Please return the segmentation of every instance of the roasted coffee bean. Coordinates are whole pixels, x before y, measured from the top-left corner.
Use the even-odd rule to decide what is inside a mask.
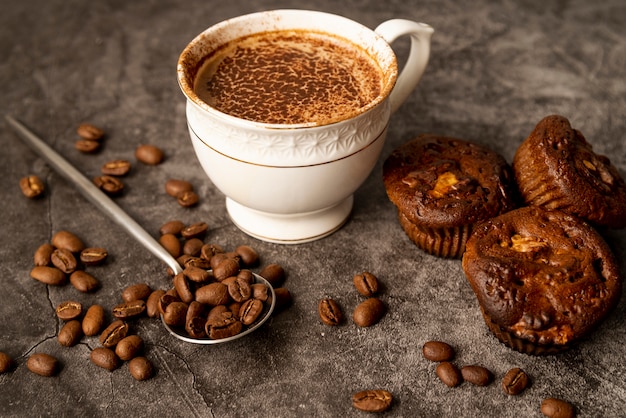
[[[88,266],[95,266],[100,265],[108,258],[108,253],[106,249],[99,247],[89,247],[81,251],[79,257],[82,263]]]
[[[372,297],[367,299],[359,304],[355,309],[353,313],[353,320],[356,325],[362,327],[369,327],[379,322],[386,312],[386,308],[384,304],[380,299]]]
[[[60,365],[58,360],[54,357],[48,354],[44,353],[35,353],[30,356],[27,361],[27,368],[32,372],[41,376],[48,377],[54,376],[59,371]]]
[[[101,143],[97,141],[86,140],[84,139],[78,139],[74,145],[76,150],[86,154],[93,154],[99,151],[101,147]]]
[[[101,173],[105,175],[114,176],[123,176],[127,175],[130,171],[131,167],[131,163],[126,160],[113,160],[105,163],[101,168]]]
[[[256,265],[259,261],[259,256],[258,252],[251,247],[247,245],[239,245],[234,251],[239,255],[241,259],[241,263],[245,266],[251,267]]]
[[[221,315],[227,312],[231,312],[233,317],[237,317],[239,313],[239,309],[235,312],[234,313],[230,310],[228,306],[224,305],[216,305],[210,309],[208,314],[207,317],[207,321],[214,321],[219,319]]]
[[[520,368],[511,368],[505,375],[502,380],[502,387],[505,393],[509,395],[519,395],[526,389],[530,382],[527,374]]]
[[[105,347],[98,347],[93,349],[90,355],[90,358],[93,364],[106,370],[113,371],[120,366],[120,360],[119,358],[112,349]]]
[[[244,281],[250,285],[254,284],[256,279],[255,278],[254,274],[250,270],[246,269],[241,269],[237,275],[236,278]]]
[[[55,248],[55,247],[48,243],[44,243],[38,247],[34,254],[33,260],[35,266],[47,266],[51,265],[51,255]]]
[[[39,177],[35,175],[31,175],[21,178],[19,183],[22,193],[28,198],[34,199],[44,194],[45,188],[43,181]]]
[[[174,235],[179,236],[181,232],[186,226],[182,221],[178,220],[172,220],[162,225],[159,230],[160,235],[170,234]]]
[[[243,324],[235,318],[229,310],[220,314],[215,317],[212,317],[207,320],[205,332],[212,339],[222,339],[231,337],[240,333],[243,328]]]
[[[194,300],[194,294],[187,278],[185,274],[182,272],[177,274],[174,278],[173,283],[175,289],[181,301],[188,304]]]
[[[208,243],[203,246],[201,250],[201,257],[205,259],[210,261],[214,255],[222,253],[224,253],[224,251],[222,247],[216,244]]]
[[[92,275],[82,270],[75,270],[70,276],[70,282],[74,288],[81,292],[86,293],[92,292],[96,290],[100,287],[100,282]]]
[[[118,343],[115,347],[115,353],[121,360],[126,361],[130,360],[135,357],[143,350],[144,346],[144,341],[140,336],[136,335],[129,335],[124,338],[118,342]]]
[[[146,304],[144,300],[133,300],[135,301],[125,302],[121,303],[113,307],[112,312],[113,316],[120,319],[128,319],[136,317],[144,313],[146,309]]]
[[[266,285],[262,283],[255,283],[250,286],[252,290],[252,297],[256,299],[260,300],[265,303],[268,299],[270,293]]]
[[[266,279],[274,287],[278,287],[284,282],[285,278],[285,272],[282,266],[278,264],[274,263],[268,265],[262,269],[259,275]]]
[[[225,306],[227,310],[231,312],[234,317],[239,317],[239,313],[241,309],[242,303],[237,302],[233,302],[228,305],[219,305],[221,306]]]
[[[104,136],[104,131],[100,128],[92,124],[88,123],[83,123],[78,126],[77,130],[77,134],[83,139],[90,141],[97,141],[101,140]]]
[[[12,370],[14,366],[14,362],[12,358],[7,354],[3,352],[0,352],[0,374],[6,373]]]
[[[172,234],[164,234],[159,237],[159,242],[174,258],[178,258],[181,254],[182,248],[180,241],[178,237]]]
[[[185,268],[192,267],[196,267],[201,269],[206,270],[211,268],[210,263],[209,261],[204,259],[205,258],[199,257],[187,256],[186,260],[184,261],[183,266]]]
[[[211,257],[210,262],[210,268],[214,270],[220,263],[229,258],[228,254],[224,252],[225,253],[218,253]]]
[[[385,390],[377,389],[379,390],[366,390],[355,393],[352,397],[352,404],[355,408],[366,412],[377,413],[387,411],[391,406],[393,399],[393,397],[391,393]]]
[[[242,303],[239,312],[239,319],[243,325],[250,325],[254,323],[259,318],[263,311],[264,305],[260,300],[254,299],[249,299]]]
[[[486,368],[482,366],[474,365],[469,365],[461,367],[461,373],[464,380],[478,386],[484,386],[488,385],[492,382],[494,377],[491,371]]]
[[[214,282],[201,287],[198,289],[196,291],[195,297],[198,302],[214,306],[217,305],[224,305],[229,303],[230,299],[227,286],[223,284],[218,282]]]
[[[121,298],[125,302],[129,302],[138,300],[142,300],[146,301],[152,292],[152,290],[148,284],[144,283],[138,283],[126,287],[122,292]]]
[[[183,271],[184,275],[191,281],[197,283],[204,283],[208,282],[211,278],[211,273],[205,269],[193,266],[187,266]]]
[[[187,192],[183,192],[177,197],[177,201],[180,206],[185,207],[192,207],[199,203],[199,196],[193,191],[185,191]]]
[[[62,320],[67,321],[78,318],[82,313],[82,304],[76,301],[64,301],[59,304],[56,308],[56,314],[58,318]]]
[[[135,152],[135,156],[137,160],[145,164],[150,165],[157,165],[164,161],[164,155],[163,151],[159,148],[153,145],[146,144],[142,144],[136,148]]]
[[[132,359],[129,363],[129,371],[131,375],[135,380],[140,381],[146,380],[152,377],[154,372],[154,369],[152,364],[147,358],[142,356],[139,356]]]
[[[81,322],[75,319],[66,323],[61,329],[57,337],[58,341],[62,346],[71,347],[75,346],[81,339],[83,334],[82,329]]]
[[[73,254],[69,250],[61,248],[56,248],[51,255],[51,261],[53,265],[66,274],[70,274],[76,270],[77,266],[77,261]]]
[[[129,330],[129,327],[127,323],[121,320],[116,320],[109,325],[101,334],[99,340],[102,345],[107,348],[113,347],[122,339],[126,336]]]
[[[120,180],[115,177],[107,175],[101,175],[103,176],[98,176],[93,179],[93,183],[100,189],[108,195],[114,196],[121,194],[124,188],[124,185],[121,180]]]
[[[201,238],[205,235],[208,230],[208,224],[204,222],[198,222],[185,227],[181,232],[181,236],[186,239]]]
[[[77,236],[73,233],[65,230],[61,230],[56,233],[52,236],[51,243],[55,248],[63,248],[68,250],[73,253],[80,253],[85,247],[83,241]]]
[[[202,338],[206,337],[206,330],[205,332],[206,322],[205,305],[200,303],[196,301],[192,301],[189,305],[185,321],[185,329],[188,335],[193,338]]]
[[[165,190],[167,194],[173,197],[178,197],[181,193],[189,191],[193,191],[193,185],[189,182],[184,180],[176,179],[169,179],[165,184]]]
[[[105,311],[103,307],[96,304],[89,307],[82,321],[82,330],[85,336],[93,336],[98,334],[102,329],[104,325],[105,321]]]
[[[370,297],[374,295],[378,292],[379,288],[379,283],[376,277],[372,274],[368,272],[364,272],[359,274],[354,275],[353,280],[354,285],[358,292],[363,296]]]
[[[238,302],[242,302],[246,301],[250,298],[252,294],[252,290],[249,284],[243,279],[239,279],[235,277],[232,283],[228,284],[227,286],[229,294],[233,301]]]
[[[188,308],[188,304],[181,301],[175,301],[168,304],[163,315],[163,319],[166,324],[172,326],[180,327],[184,327]]]
[[[551,418],[574,418],[576,414],[575,406],[570,403],[561,399],[555,398],[547,398],[542,401],[541,407],[541,411],[544,416]]]
[[[229,257],[227,257],[216,266],[213,270],[213,274],[216,280],[221,281],[229,277],[234,276],[238,274],[240,270],[240,266],[237,260]]]
[[[189,239],[184,243],[183,248],[183,254],[187,254],[197,258],[200,255],[201,249],[204,244],[200,238],[195,237],[190,239]]]
[[[323,323],[330,326],[334,326],[338,325],[342,322],[343,318],[343,313],[339,304],[335,300],[328,298],[321,300],[318,304],[318,313]]]
[[[34,279],[48,285],[53,285],[57,286],[64,285],[67,281],[67,276],[62,271],[55,267],[43,266],[35,266],[30,272],[30,276]]]
[[[170,291],[168,291],[160,297],[158,305],[158,310],[160,314],[165,314],[168,305],[174,302],[180,302],[180,299],[177,294],[175,295],[168,293]]]
[[[440,341],[428,341],[423,345],[422,350],[423,356],[428,360],[438,362],[444,361],[448,361],[453,359],[455,354],[454,349],[448,344],[444,342]]]
[[[277,313],[290,306],[293,301],[292,296],[290,292],[287,288],[282,287],[274,289],[275,297],[275,305],[274,312]]]
[[[146,310],[147,316],[151,318],[155,318],[159,316],[160,312],[158,307],[160,298],[165,294],[165,290],[157,289],[152,292],[148,298],[146,304]]]
[[[461,372],[455,364],[445,361],[438,364],[436,368],[436,374],[443,383],[450,387],[456,387],[462,383],[463,379]]]

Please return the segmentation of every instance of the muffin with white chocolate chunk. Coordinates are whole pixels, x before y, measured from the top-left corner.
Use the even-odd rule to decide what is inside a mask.
[[[433,255],[449,258],[460,258],[465,248],[465,244],[475,224],[491,218],[514,208],[512,176],[511,168],[502,156],[484,146],[461,139],[425,134],[395,149],[383,164],[383,178],[388,197],[397,208],[400,223],[409,238],[420,248]]]

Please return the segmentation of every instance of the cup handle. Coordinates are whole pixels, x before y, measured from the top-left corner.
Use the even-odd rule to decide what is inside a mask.
[[[390,44],[398,38],[405,35],[409,35],[411,42],[409,55],[403,69],[400,72],[395,85],[389,97],[392,114],[396,111],[418,84],[426,68],[429,59],[431,39],[434,29],[429,25],[404,19],[391,19],[380,24],[375,30],[386,42]]]

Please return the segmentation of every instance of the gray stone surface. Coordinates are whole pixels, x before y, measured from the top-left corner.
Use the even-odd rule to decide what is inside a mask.
[[[125,286],[143,281],[158,289],[170,286],[164,266],[113,223],[104,218],[69,184],[17,139],[4,122],[0,124],[0,196],[2,200],[0,262],[0,349],[16,359],[16,369],[0,376],[0,416],[313,416],[318,417],[365,416],[351,408],[351,393],[366,388],[386,388],[395,395],[394,407],[384,416],[540,416],[541,399],[552,395],[574,402],[581,416],[623,417],[626,407],[625,300],[593,336],[565,354],[542,358],[519,354],[501,345],[486,329],[459,261],[438,259],[420,252],[403,234],[381,182],[381,162],[358,193],[350,222],[332,236],[313,243],[291,246],[263,243],[240,233],[227,218],[223,197],[205,177],[194,157],[186,130],[183,99],[175,78],[177,55],[198,32],[224,19],[256,10],[303,6],[299,1],[130,1],[29,0],[6,2],[0,14],[0,114],[12,114],[28,124],[89,177],[97,175],[102,162],[116,158],[134,159],[133,150],[140,143],[154,143],[166,151],[166,162],[153,168],[136,163],[126,182],[127,192],[116,201],[156,237],[160,224],[175,217],[188,223],[204,221],[211,225],[207,240],[231,249],[244,242],[257,248],[264,262],[283,264],[295,303],[253,335],[227,345],[209,347],[186,344],[171,337],[157,321],[145,318],[132,322],[132,330],[146,340],[145,353],[158,370],[153,380],[135,382],[125,365],[111,373],[89,363],[89,352],[100,344],[91,336],[72,348],[61,347],[55,338],[62,324],[54,316],[55,305],[67,299],[113,307]],[[421,84],[391,120],[383,158],[397,146],[424,131],[462,137],[488,145],[511,160],[517,146],[543,116],[561,113],[586,135],[598,152],[609,156],[624,176],[626,171],[626,5],[621,0],[552,2],[543,1],[341,1],[311,0],[307,7],[343,14],[372,28],[385,19],[400,17],[430,23],[435,29],[430,63]],[[71,287],[47,287],[29,278],[33,251],[61,228],[76,232],[88,245],[106,247],[111,255],[105,266],[89,269],[103,284],[95,294],[81,294]],[[375,273],[385,285],[382,297],[389,310],[377,326],[360,330],[349,320],[334,329],[320,323],[316,312],[317,300],[329,296],[340,302],[348,316],[361,299],[352,286],[352,275],[365,269]],[[450,390],[434,374],[435,365],[421,358],[421,344],[430,339],[443,339],[457,348],[456,364],[484,364],[494,372],[497,380],[488,387],[461,386]],[[81,155],[74,150],[75,127],[85,120],[104,127],[108,134],[103,150],[98,155]],[[202,197],[200,206],[183,210],[163,191],[169,177],[191,180]],[[532,386],[519,397],[506,396],[499,387],[499,380],[510,367],[523,367],[532,378]],[[54,378],[37,377],[25,368],[28,355],[43,351],[59,358],[63,370]],[[25,200],[17,187],[20,177],[35,173],[45,180],[48,191],[43,200]],[[626,272],[626,234],[624,230],[607,233],[622,268]],[[406,41],[395,45],[401,58],[406,51]]]

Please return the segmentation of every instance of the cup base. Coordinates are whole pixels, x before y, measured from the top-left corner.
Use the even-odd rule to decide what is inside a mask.
[[[264,241],[283,244],[299,244],[314,241],[330,235],[342,227],[348,219],[353,206],[353,197],[352,195],[336,205],[316,211],[296,214],[276,214],[264,212],[249,208],[238,203],[226,197],[226,207],[229,215],[234,224],[245,233],[253,237]]]

